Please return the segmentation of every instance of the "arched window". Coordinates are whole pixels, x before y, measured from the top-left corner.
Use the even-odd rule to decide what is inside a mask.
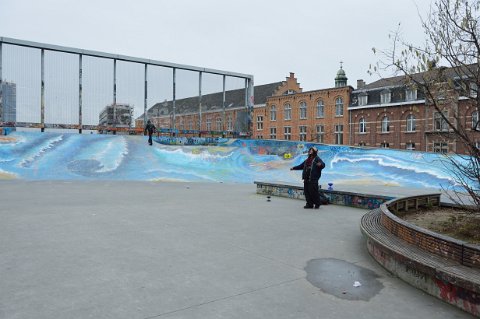
[[[271,105],[270,110],[270,120],[272,121],[276,121],[276,107],[275,105]]]
[[[300,119],[306,119],[307,117],[307,106],[305,102],[301,102],[300,105],[299,112],[300,110]]]
[[[478,111],[474,111],[472,114],[472,130],[480,130],[479,115]]]
[[[221,131],[223,130],[222,125],[223,127],[222,122],[222,118],[218,117],[216,119],[216,129],[217,131]]]
[[[288,103],[284,105],[284,119],[287,120],[291,120],[292,109],[290,103],[289,105]]]
[[[384,116],[381,123],[381,132],[384,133],[385,133],[390,131],[389,126],[389,120],[388,116]]]
[[[407,132],[415,132],[416,130],[416,119],[414,115],[412,114],[411,114],[407,116],[406,120],[407,128]]]
[[[366,133],[366,120],[363,118],[361,118],[359,122],[359,132],[362,133]]]
[[[323,118],[324,116],[324,104],[323,100],[319,100],[317,101],[316,112],[316,117],[319,118]]]
[[[338,116],[343,116],[344,112],[343,107],[343,99],[340,97],[338,97],[335,102],[335,111],[336,109],[335,115]]]

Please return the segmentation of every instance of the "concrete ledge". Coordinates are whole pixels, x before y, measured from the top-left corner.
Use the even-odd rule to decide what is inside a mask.
[[[439,205],[440,193],[393,200],[364,215],[361,221],[361,230],[367,239],[367,248],[373,258],[385,268],[406,282],[436,297],[460,308],[480,318],[480,271],[472,266],[470,262],[462,262],[463,256],[479,256],[479,248],[446,236],[440,235],[408,223],[394,215],[388,208],[392,207],[396,209],[400,207],[404,210],[421,207],[418,203]],[[463,251],[462,247],[475,251],[467,253]]]
[[[369,194],[354,193],[345,191],[320,189],[320,192],[328,198],[331,204],[347,206],[366,209],[374,209],[380,207],[380,205],[394,198],[392,197]],[[256,193],[258,194],[283,197],[295,199],[305,200],[304,194],[302,186],[273,183],[255,181],[257,188]]]

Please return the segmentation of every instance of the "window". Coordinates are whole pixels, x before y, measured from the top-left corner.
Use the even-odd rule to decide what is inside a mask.
[[[479,115],[478,111],[474,111],[472,114],[472,130],[480,130]]]
[[[287,103],[287,104],[284,105],[284,119],[287,120],[291,120],[291,114],[292,108],[291,110],[291,105]]]
[[[336,117],[337,116],[343,116],[343,99],[340,97],[338,97],[335,102]]]
[[[276,129],[275,127],[271,127],[270,130],[270,139],[274,139],[278,138],[276,136]]]
[[[189,121],[188,128],[189,126],[189,130],[193,130],[193,121],[191,118]]]
[[[222,124],[222,118],[218,117],[216,119],[216,130],[219,131],[223,131]]]
[[[299,126],[299,140],[302,141],[306,141],[307,137],[307,126]]]
[[[434,142],[433,147],[433,152],[437,153],[441,153],[444,154],[448,153],[448,144],[445,142]]]
[[[391,92],[389,91],[383,91],[381,94],[381,104],[386,104],[391,102]]]
[[[284,139],[287,140],[291,140],[291,127],[284,127]]]
[[[365,93],[358,95],[358,104],[359,106],[363,106],[368,104],[368,95]]]
[[[471,82],[470,85],[470,97],[477,97],[478,91],[478,84],[474,82]]]
[[[323,118],[324,116],[324,104],[323,100],[318,100],[320,101],[317,101],[316,113],[316,117],[319,118]]]
[[[416,119],[414,115],[412,114],[411,114],[407,116],[406,121],[406,131],[409,132],[415,132],[416,130]]]
[[[263,116],[257,116],[257,130],[263,130]]]
[[[179,121],[179,130],[183,130],[185,129],[184,126],[184,119],[181,117]]]
[[[365,142],[362,142],[358,143],[358,146],[363,147],[367,146],[366,145],[366,143]]]
[[[206,120],[206,129],[207,131],[211,131],[212,121],[210,117],[207,117]]]
[[[366,120],[363,118],[361,118],[359,122],[359,133],[366,133]]]
[[[478,149],[480,149],[480,142],[475,142],[475,147]]]
[[[415,150],[415,143],[406,143],[406,150],[410,150],[411,151]]]
[[[324,126],[322,125],[316,125],[316,141],[319,143],[324,143]]]
[[[233,122],[232,115],[228,115],[227,120],[227,130],[229,131],[233,131]]]
[[[272,121],[276,121],[276,106],[274,105],[273,104],[270,108],[270,120]]]
[[[410,89],[406,89],[406,96],[405,100],[408,101],[413,101],[417,99],[417,91],[416,89],[408,88]]]
[[[383,148],[389,148],[389,143],[385,142],[384,142],[380,144],[380,147]]]
[[[335,144],[343,144],[343,125],[335,125]]]
[[[435,112],[434,117],[434,130],[437,131],[448,131],[448,124],[440,112]],[[444,110],[443,115],[446,117],[448,117],[448,112]]]
[[[261,135],[257,135],[257,139],[263,139],[263,136]]]
[[[307,106],[305,102],[301,102],[300,105],[300,119],[306,119],[307,117]]]
[[[384,116],[381,123],[381,131],[382,133],[386,133],[390,131],[389,118],[386,116]]]

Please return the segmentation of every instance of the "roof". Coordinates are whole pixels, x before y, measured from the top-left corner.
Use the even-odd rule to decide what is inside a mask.
[[[437,67],[429,71],[417,73],[413,74],[412,77],[415,82],[423,82],[431,75],[436,76],[432,74],[437,71],[443,70],[445,77],[453,79],[459,76],[459,75],[463,75],[467,77],[471,77],[472,72],[477,72],[473,69],[476,67],[476,63],[468,66],[452,67],[449,68],[445,67]],[[387,78],[383,78],[381,79],[366,85],[364,87],[356,89],[355,91],[364,91],[374,89],[389,87],[405,86],[410,82],[405,74],[400,76],[398,76]]]
[[[254,86],[254,100],[256,105],[261,104],[265,104],[268,97],[272,95],[283,82],[275,82],[258,86]],[[176,114],[197,113],[199,105],[199,97],[197,96],[174,100],[175,102]],[[240,89],[225,91],[225,105],[226,109],[245,106],[245,88]],[[202,112],[218,109],[222,109],[223,92],[218,92],[216,93],[202,95]],[[149,116],[162,115],[171,114],[173,107],[173,101],[158,102],[148,109],[147,114]],[[144,113],[136,119],[143,120]]]

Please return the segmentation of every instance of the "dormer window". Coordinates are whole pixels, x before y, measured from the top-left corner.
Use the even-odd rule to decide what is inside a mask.
[[[358,100],[358,105],[361,106],[367,105],[368,101],[368,95],[365,93],[361,93],[360,95],[359,93]]]
[[[473,82],[471,82],[470,85],[470,97],[477,97],[478,91],[478,87],[477,83]]]
[[[381,92],[381,104],[386,104],[391,103],[391,92],[389,90],[385,90]]]
[[[294,94],[297,92],[294,90],[290,89],[286,91],[285,90],[284,95],[289,95]]]
[[[405,99],[407,101],[413,101],[417,99],[417,90],[413,88],[408,88],[407,90],[406,88]]]

